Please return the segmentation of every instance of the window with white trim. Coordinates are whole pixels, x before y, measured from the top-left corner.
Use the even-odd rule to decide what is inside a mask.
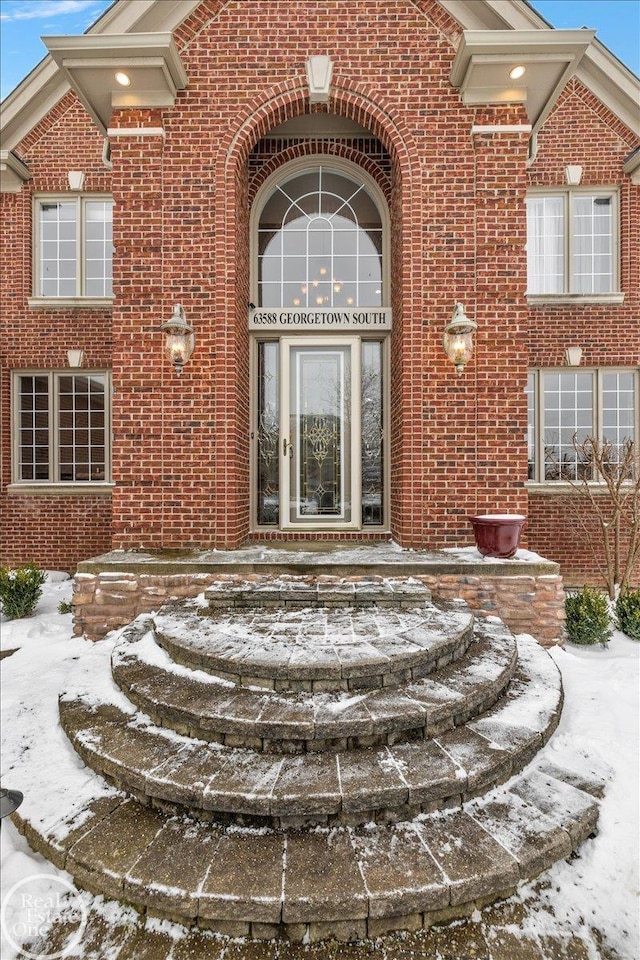
[[[618,214],[617,195],[614,190],[604,190],[566,189],[546,192],[532,192],[527,197],[527,268],[528,276],[527,295],[555,295],[568,294],[597,296],[616,292],[618,288],[617,242],[618,228]]]
[[[529,373],[527,389],[529,416],[528,440],[529,458],[529,480],[539,482],[575,480],[579,479],[598,480],[588,459],[580,456],[579,446],[588,436],[611,445],[611,456],[616,457],[627,439],[636,442],[640,433],[638,408],[640,392],[638,371],[634,369],[612,369],[608,368],[571,370],[564,368],[552,370],[536,370]]]
[[[14,446],[14,481],[18,483],[57,482],[101,483],[110,480],[109,449],[109,374],[105,371],[67,372],[22,372],[13,374]]]
[[[34,290],[35,296],[46,298],[69,298],[73,297],[102,298],[112,296],[112,263],[113,245],[112,222],[113,200],[107,197],[92,195],[85,195],[70,198],[40,197],[35,200],[35,279]]]
[[[320,164],[297,173],[275,186],[261,211],[258,232],[258,303],[264,307],[340,307],[375,306],[383,304],[383,225],[380,211],[363,178],[356,178],[329,165]]]

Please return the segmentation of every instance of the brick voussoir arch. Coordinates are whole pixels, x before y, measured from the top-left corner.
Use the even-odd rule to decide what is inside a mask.
[[[333,112],[350,119],[369,129],[388,151],[399,178],[402,190],[404,218],[408,231],[420,229],[420,186],[421,178],[420,153],[410,131],[389,100],[384,97],[373,99],[366,85],[337,74],[333,79],[330,103]],[[308,104],[308,88],[305,76],[298,75],[262,91],[247,104],[234,130],[230,131],[226,142],[221,143],[221,151],[225,156],[223,208],[220,212],[225,236],[229,237],[228,226],[234,219],[229,204],[236,202],[236,185],[240,182],[242,165],[247,162],[250,151],[267,132],[287,120],[306,112]],[[412,298],[422,289],[421,267],[419,263],[413,265],[409,286],[405,289],[406,295]],[[231,253],[235,255],[235,245],[233,241]]]
[[[290,146],[276,154],[265,163],[251,180],[249,187],[249,202],[252,203],[263,183],[275,172],[283,166],[291,161],[302,157],[319,155],[336,157],[350,161],[365,170],[378,184],[389,204],[390,200],[391,186],[389,177],[380,167],[378,163],[359,150],[346,144],[336,141],[326,141],[311,139]]]
[[[405,193],[411,191],[411,182],[419,172],[418,159],[419,154],[411,133],[401,118],[396,116],[392,104],[384,98],[373,101],[365,85],[337,75],[334,79],[330,101],[332,112],[350,119],[369,129],[386,148],[400,171]],[[226,155],[226,176],[230,177],[230,171],[246,160],[255,143],[274,127],[296,116],[306,112],[308,91],[305,77],[297,76],[268,89],[248,104],[235,130],[230,132],[226,147],[222,143],[222,148]]]
[[[399,272],[393,303],[395,314],[391,353],[401,358],[394,367],[397,383],[401,382],[398,365],[409,364],[408,376],[418,385],[422,368],[420,356],[410,363],[401,344],[412,335],[412,324],[405,325],[405,318],[421,317],[424,293],[422,257],[413,257],[409,267],[401,250],[419,250],[422,242],[422,176],[421,153],[410,130],[394,105],[385,97],[376,96],[363,84],[338,75],[333,81],[330,102],[330,111],[359,123],[381,142],[390,155],[397,189],[402,194],[402,213],[394,203],[399,219],[392,228],[398,240],[396,265]],[[250,290],[237,283],[242,267],[249,255],[248,238],[239,222],[247,212],[246,167],[251,150],[271,129],[298,115],[308,112],[308,88],[305,76],[298,75],[260,92],[245,107],[234,127],[220,145],[220,155],[224,157],[223,190],[218,196],[218,221],[224,241],[224,268],[228,281],[223,302],[219,306],[226,330],[228,346],[240,359],[248,348],[246,329],[246,306]],[[227,364],[222,387],[226,400],[225,417],[229,418],[231,434],[236,431],[237,449],[243,449],[246,424],[237,419],[237,411],[249,395],[246,363]],[[421,478],[402,478],[407,466],[398,460],[394,468],[399,482],[418,484]],[[423,426],[413,424],[412,443],[420,449],[424,443]],[[392,444],[391,459],[397,458],[403,446],[396,441]],[[391,527],[400,529],[392,506]],[[392,408],[400,411],[400,405],[392,398]],[[395,432],[401,431],[400,421],[396,418]]]

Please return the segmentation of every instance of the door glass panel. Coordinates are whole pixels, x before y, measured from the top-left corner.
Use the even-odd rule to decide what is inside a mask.
[[[378,341],[362,341],[361,378],[361,459],[362,481],[362,526],[379,525],[383,520],[383,418],[382,343]]]
[[[279,462],[280,440],[279,420],[280,416],[279,401],[279,342],[263,342],[258,344],[258,399],[257,422],[257,523],[263,525],[277,525],[279,520]]]
[[[293,346],[290,351],[290,522],[306,524],[327,521],[351,522],[350,486],[350,458],[351,436],[350,407],[350,379],[351,357],[349,346],[336,347]]]

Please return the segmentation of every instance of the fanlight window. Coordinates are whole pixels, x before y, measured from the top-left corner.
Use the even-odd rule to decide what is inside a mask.
[[[364,183],[324,166],[294,176],[276,187],[262,210],[259,226],[258,263],[259,295],[261,307],[347,308],[380,306],[383,302],[382,275],[382,222],[377,206]]]

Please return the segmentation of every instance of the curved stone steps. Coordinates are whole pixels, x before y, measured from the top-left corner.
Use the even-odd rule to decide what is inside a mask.
[[[308,823],[361,823],[370,820],[400,819],[451,804],[460,805],[468,796],[475,796],[520,770],[552,733],[559,719],[562,691],[558,670],[548,654],[531,638],[518,638],[519,665],[506,696],[485,714],[465,726],[448,731],[431,740],[400,743],[381,749],[362,748],[339,753],[288,755],[265,754],[187,738],[157,726],[127,705],[119,691],[120,705],[100,703],[93,694],[70,694],[60,702],[61,724],[78,753],[90,767],[140,799],[174,810],[185,809],[197,817],[285,827]]]
[[[473,615],[465,603],[455,601],[437,606],[428,601],[410,609],[396,609],[384,607],[304,608],[259,607],[218,611],[206,617],[200,601],[184,600],[167,603],[153,619],[157,641],[175,662],[196,670],[201,670],[237,685],[262,687],[269,690],[301,692],[354,691],[396,685],[421,678],[463,655],[472,640]]]
[[[521,880],[531,878],[566,856],[597,828],[598,803],[590,794],[532,768],[482,799],[471,801],[462,808],[392,825],[291,831],[257,830],[203,823],[168,815],[114,793],[79,813],[68,795],[69,813],[63,807],[55,831],[55,842],[17,812],[13,818],[35,847],[71,874],[75,883],[95,893],[127,902],[142,911],[235,936],[274,937],[304,940],[372,938],[396,929],[414,929],[468,914],[472,908],[513,893]]]
[[[300,753],[332,749],[387,745],[412,737],[430,737],[461,724],[497,702],[513,675],[517,660],[515,640],[502,623],[479,622],[474,625],[474,638],[464,657],[424,678],[402,687],[388,687],[354,693],[294,694],[235,686],[211,676],[176,665],[155,642],[152,619],[144,619],[128,628],[112,654],[112,675],[129,700],[158,724],[198,739],[269,752]]]

